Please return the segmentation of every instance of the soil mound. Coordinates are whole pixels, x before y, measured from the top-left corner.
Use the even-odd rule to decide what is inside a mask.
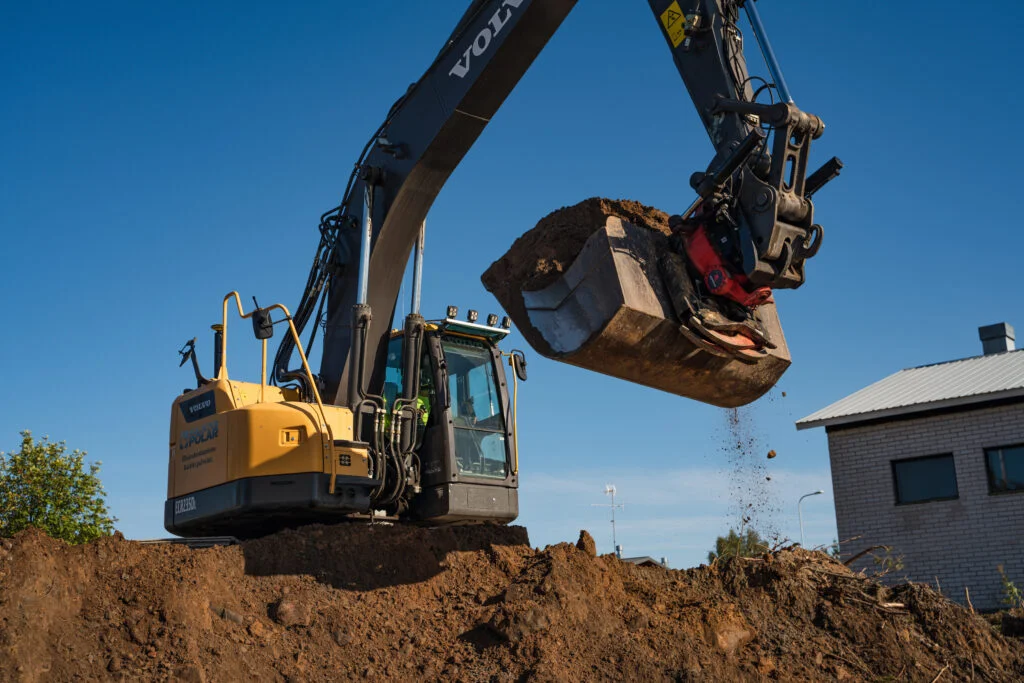
[[[306,527],[233,546],[195,549],[177,545],[145,545],[115,537],[72,548],[32,530],[0,542],[0,681],[114,680],[259,681],[416,680],[474,681],[655,680],[712,681],[737,680],[872,680],[917,681],[950,680],[1011,681],[1024,679],[1024,644],[1002,636],[983,620],[920,585],[883,588],[822,554],[795,549],[683,571],[634,566],[609,556],[595,557],[586,542],[531,549],[524,529],[513,527],[423,528],[353,525]]]

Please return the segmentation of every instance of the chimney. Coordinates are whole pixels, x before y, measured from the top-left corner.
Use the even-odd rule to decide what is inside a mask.
[[[979,337],[983,344],[983,351],[985,355],[1000,353],[1015,350],[1015,335],[1013,327],[1004,322],[1002,323],[979,327]]]

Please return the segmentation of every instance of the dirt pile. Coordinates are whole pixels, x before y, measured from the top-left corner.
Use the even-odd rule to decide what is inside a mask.
[[[196,550],[181,546],[145,545],[114,538],[72,548],[36,532],[24,532],[0,545],[0,681],[105,680],[265,681],[407,680],[496,681],[535,680],[870,680],[931,681],[942,671],[947,680],[1013,681],[1024,677],[1024,645],[999,635],[984,621],[919,585],[885,589],[821,554],[796,549],[682,572],[639,567],[608,557],[595,557],[588,538],[533,551],[523,529],[483,527],[434,530],[347,524],[290,531],[235,546]]]

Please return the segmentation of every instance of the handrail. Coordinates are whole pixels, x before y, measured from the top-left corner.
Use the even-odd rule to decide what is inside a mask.
[[[329,493],[334,494],[337,475],[338,460],[335,456],[333,431],[326,417],[326,412],[298,334],[289,311],[283,304],[277,303],[262,309],[267,312],[278,308],[283,312],[288,323],[290,332],[317,405],[321,422],[319,430],[323,447],[331,464],[331,476],[329,486]],[[246,314],[237,291],[232,291],[224,297],[222,310],[221,366],[218,370],[216,380],[228,380],[227,361],[227,331],[228,301],[234,298],[239,315],[243,319],[251,318],[258,309]],[[260,402],[264,401],[264,388],[266,384],[266,354],[267,342],[265,338],[262,342],[262,359],[260,393]],[[323,442],[326,434],[327,441]]]

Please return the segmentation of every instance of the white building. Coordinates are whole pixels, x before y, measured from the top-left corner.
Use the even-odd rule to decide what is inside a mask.
[[[892,577],[938,585],[946,596],[964,603],[967,588],[974,607],[981,609],[1001,608],[1002,588],[999,565],[1016,585],[1024,587],[1024,349],[1015,351],[1013,327],[1000,323],[979,329],[985,352],[982,356],[902,370],[798,421],[797,429],[826,427],[842,557],[846,558],[874,545],[890,546],[893,558],[901,556],[904,568]],[[854,566],[874,562],[865,558]]]

